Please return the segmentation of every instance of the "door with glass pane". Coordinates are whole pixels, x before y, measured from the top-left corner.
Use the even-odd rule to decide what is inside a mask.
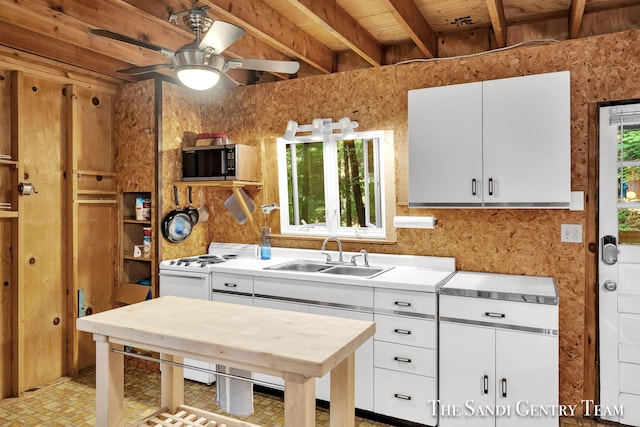
[[[600,403],[606,410],[601,418],[640,427],[640,104],[601,107],[600,112],[600,144],[599,235],[600,241],[599,264],[599,345],[600,367]]]

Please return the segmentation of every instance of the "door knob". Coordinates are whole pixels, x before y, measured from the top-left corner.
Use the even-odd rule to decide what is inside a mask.
[[[615,291],[617,288],[617,284],[615,281],[611,280],[607,280],[603,283],[603,287],[605,291],[610,292]]]

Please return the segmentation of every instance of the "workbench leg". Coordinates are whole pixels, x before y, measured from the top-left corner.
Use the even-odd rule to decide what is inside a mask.
[[[285,427],[315,427],[316,423],[315,398],[315,377],[306,378],[299,375],[285,374],[284,378],[285,382],[284,400],[285,418]]]
[[[124,425],[123,411],[124,409],[124,358],[122,354],[112,352],[112,349],[122,350],[122,346],[112,344],[108,341],[108,337],[100,335],[94,335],[94,339],[96,343],[96,427],[107,427],[120,426]]]
[[[184,367],[166,363],[162,364],[161,373],[161,407],[166,408],[172,413],[176,413],[178,406],[184,404],[184,381],[183,368]],[[183,358],[181,357],[168,354],[160,354],[160,359],[181,364],[183,363]]]
[[[352,353],[331,371],[330,392],[330,423],[331,427],[354,427],[355,423],[355,353]]]

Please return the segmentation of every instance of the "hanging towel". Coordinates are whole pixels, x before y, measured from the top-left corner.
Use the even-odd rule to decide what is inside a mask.
[[[250,381],[246,381],[228,377],[226,376],[218,375],[216,382],[217,386],[216,401],[222,410],[230,414],[237,416],[246,416],[250,415],[254,412],[253,401],[253,383]],[[249,371],[217,365],[216,371],[223,373],[251,379],[253,374]]]

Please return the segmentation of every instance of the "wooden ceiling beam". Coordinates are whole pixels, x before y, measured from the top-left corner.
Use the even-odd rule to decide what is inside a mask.
[[[495,37],[497,46],[501,48],[506,46],[507,32],[507,27],[504,9],[502,0],[486,0],[486,4],[488,9]]]
[[[19,2],[6,2],[0,9],[0,20],[13,25],[21,31],[27,31],[60,42],[60,44],[51,44],[51,48],[46,57],[64,57],[67,46],[72,45],[102,55],[107,55],[125,63],[132,64],[148,63],[147,64],[167,62],[167,58],[159,53],[101,37],[94,37],[87,32],[91,28],[84,22],[69,16],[59,10],[48,7],[46,0],[23,0]],[[7,44],[11,44],[14,36],[9,35],[5,39]]]
[[[380,43],[370,35],[371,34],[340,6],[333,0],[290,0],[289,4],[305,14],[308,18],[324,27],[329,29],[330,34],[343,43],[370,64],[374,66],[381,66],[384,62],[384,49]]]
[[[571,0],[569,19],[569,38],[575,38],[579,37],[585,10],[586,0]]]
[[[67,64],[71,64],[78,67],[109,76],[115,77],[121,81],[133,81],[134,77],[116,72],[132,65],[71,44],[45,37],[40,34],[28,31],[5,22],[0,27],[0,39],[3,45],[29,52],[33,54]],[[53,52],[57,52],[55,56],[50,55]]]
[[[383,0],[389,11],[393,15],[420,50],[427,58],[435,58],[438,54],[438,41],[435,33],[413,0]]]
[[[240,2],[232,0],[201,0],[199,4],[211,6],[211,12],[219,16],[224,20],[239,26],[246,30],[248,34],[279,50],[292,57],[298,58],[324,73],[331,73],[335,70],[336,55],[325,45],[314,39],[263,2],[258,0],[247,0]]]

